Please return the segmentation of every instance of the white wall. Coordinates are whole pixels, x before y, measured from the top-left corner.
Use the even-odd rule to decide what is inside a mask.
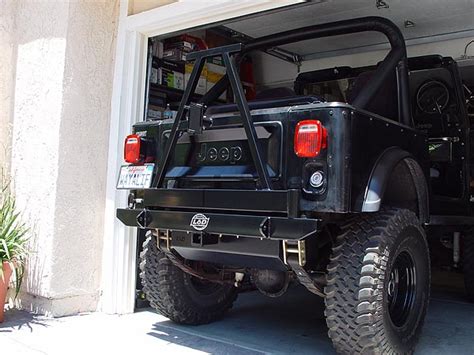
[[[14,78],[13,62],[15,54],[14,38],[13,34],[14,22],[14,16],[12,16],[16,8],[16,2],[10,1],[1,1],[0,6],[0,63],[4,64],[0,66],[0,169],[7,168],[9,161],[11,138],[10,140],[11,130],[11,113],[12,109],[11,90]]]
[[[6,64],[13,79],[9,85],[1,90],[7,93],[1,104],[12,108],[8,119],[12,123],[11,144],[11,173],[19,206],[32,230],[32,254],[28,264],[24,293],[20,296],[23,306],[39,312],[58,316],[96,309],[100,291],[105,199],[106,170],[116,28],[119,1],[67,2],[48,1],[34,2],[25,0],[12,2],[16,5],[9,8],[2,1],[2,14],[10,19],[12,25],[8,28],[0,26],[2,37],[8,32],[13,53],[9,62],[0,56],[0,69]]]
[[[268,55],[264,54],[255,57],[256,66],[255,71],[256,82],[258,87],[293,86],[293,82],[298,74],[297,66]],[[316,59],[303,62],[300,71],[303,72],[340,66],[346,66],[357,67],[375,64],[386,56],[387,50],[376,50],[378,51],[363,52],[361,53]],[[449,56],[456,58],[462,55],[466,44],[471,38],[461,38],[457,39],[409,46],[407,48],[408,56],[411,57],[429,54],[439,54],[445,56]]]
[[[16,29],[14,29],[16,58],[13,64],[15,71],[15,79],[11,95],[13,107],[12,123],[13,127],[12,142],[12,156],[11,169],[19,208],[23,210],[26,219],[36,237],[32,245],[33,253],[28,266],[29,276],[25,283],[27,291],[33,295],[43,297],[47,299],[53,297],[50,288],[52,273],[53,256],[51,252],[54,238],[54,224],[55,202],[58,172],[57,162],[59,155],[59,130],[62,107],[62,84],[64,72],[64,59],[66,43],[67,19],[67,6],[63,4],[56,6],[52,4],[33,6],[24,2],[18,2],[15,14]],[[53,24],[48,21],[49,16],[56,18]]]

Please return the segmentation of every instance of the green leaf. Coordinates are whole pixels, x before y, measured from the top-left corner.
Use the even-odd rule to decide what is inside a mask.
[[[24,263],[28,254],[29,230],[26,225],[22,220],[21,213],[17,210],[15,198],[10,191],[10,183],[0,176],[0,266],[0,274],[3,280],[4,275],[3,264],[5,261],[11,266],[13,273],[13,279],[15,287],[15,297],[17,296],[21,286],[24,274]]]

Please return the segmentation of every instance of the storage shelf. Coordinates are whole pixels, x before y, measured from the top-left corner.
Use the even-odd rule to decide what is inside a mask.
[[[153,95],[153,91],[157,91],[165,93],[167,96],[168,101],[176,102],[181,100],[182,95],[185,94],[183,90],[173,88],[165,86],[166,85],[156,84],[150,83],[150,95]],[[193,94],[192,96],[192,100],[198,100],[200,99],[204,96],[200,94]],[[217,100],[216,103],[220,103],[221,104],[226,102],[222,100],[221,100]]]
[[[157,91],[165,93],[169,98],[177,97],[180,99],[184,92],[183,90],[173,88],[163,85],[150,83],[150,90],[153,91]],[[194,94],[193,97],[194,99],[194,96],[199,98],[203,96],[201,95]]]

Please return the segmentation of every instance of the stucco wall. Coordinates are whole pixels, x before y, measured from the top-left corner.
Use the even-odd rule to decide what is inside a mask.
[[[24,293],[21,298],[24,307],[57,316],[95,310],[100,292],[100,286],[106,170],[115,42],[119,5],[117,1],[54,1],[44,2],[18,1],[9,9],[14,25],[10,30],[14,39],[12,69],[14,76],[8,99],[3,100],[12,107],[11,171],[19,204],[33,230],[32,254],[28,267]]]
[[[14,38],[13,34],[14,22],[14,18],[13,14],[16,8],[16,3],[12,1],[2,1],[0,4],[0,89],[0,169],[5,167],[9,160],[9,147],[11,142],[10,135],[10,129],[12,102],[11,98],[12,94],[11,89],[13,85],[14,72],[13,68],[14,50]]]

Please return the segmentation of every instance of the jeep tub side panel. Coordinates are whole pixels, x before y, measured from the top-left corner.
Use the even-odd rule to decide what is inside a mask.
[[[366,112],[355,111],[352,115],[352,142],[350,150],[352,154],[352,188],[353,194],[352,211],[373,212],[380,210],[382,205],[411,209],[426,222],[428,214],[428,190],[427,183],[429,176],[427,136],[422,133],[411,128]]]

